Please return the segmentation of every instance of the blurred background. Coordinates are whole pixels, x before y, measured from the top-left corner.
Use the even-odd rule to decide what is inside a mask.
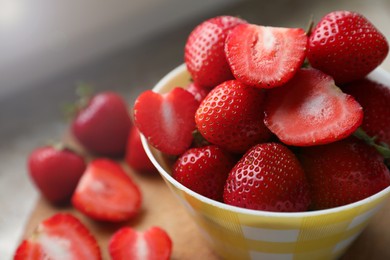
[[[0,259],[10,259],[18,243],[27,219],[39,195],[30,182],[26,169],[26,159],[31,150],[51,139],[60,139],[67,130],[67,124],[62,118],[60,108],[62,104],[75,100],[74,91],[77,82],[84,82],[93,85],[96,91],[109,89],[120,92],[126,99],[130,108],[139,93],[152,87],[164,75],[183,62],[183,51],[186,38],[193,28],[202,21],[213,16],[225,14],[239,16],[253,23],[273,26],[300,27],[306,28],[312,14],[316,22],[328,12],[336,10],[350,10],[362,13],[378,27],[386,37],[390,40],[390,0],[366,1],[362,0],[350,1],[276,0],[271,1],[247,0],[127,0],[113,0],[109,1],[97,0],[0,0],[0,202]],[[388,57],[382,66],[390,72],[390,61]]]

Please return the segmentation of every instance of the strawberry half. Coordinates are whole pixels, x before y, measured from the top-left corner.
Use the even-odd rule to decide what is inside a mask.
[[[355,81],[341,87],[343,91],[351,95],[360,103],[363,108],[364,114],[362,128],[369,136],[377,138],[374,140],[379,143],[383,142],[390,146],[390,106],[389,108],[390,100],[390,87],[378,83],[368,79],[363,79],[361,80]]]
[[[200,24],[192,31],[187,40],[185,47],[185,53],[184,58],[187,68],[195,82],[201,86],[211,88],[223,82],[234,78],[227,63],[224,51],[224,45],[228,32],[238,24],[246,23],[247,22],[237,17],[227,16],[219,16],[207,20]]]
[[[100,249],[96,240],[89,231],[86,226],[75,217],[73,215],[65,213],[58,213],[41,222],[32,236],[21,243],[17,249],[14,256],[14,260],[58,259],[88,259],[92,260],[97,259],[102,259]]]
[[[164,153],[172,155],[179,155],[189,148],[193,139],[192,133],[195,129],[195,123],[194,116],[199,103],[192,94],[182,88],[176,87],[168,93],[162,95],[149,90],[142,93],[136,100],[134,106],[134,117],[135,123],[139,130],[148,140],[154,147]]]
[[[306,211],[310,203],[309,187],[303,170],[298,160],[295,156],[288,148],[281,144],[277,143],[264,143],[252,147],[239,161],[231,171],[225,185],[223,198],[225,203],[236,206],[251,209],[281,212],[291,212]]]
[[[195,117],[196,124],[199,131],[206,140],[227,150],[234,153],[243,153],[255,144],[266,141],[271,135],[270,131],[265,126],[263,122],[264,114],[263,99],[264,101],[264,92],[260,89],[246,85],[237,80],[231,80],[223,83],[214,88],[204,99],[197,110]]]
[[[381,63],[387,55],[389,50],[389,46],[387,41],[383,34],[377,30],[373,24],[360,14],[354,12],[344,11],[335,11],[324,16],[313,30],[309,39],[309,44],[307,57],[312,67],[316,68],[332,76],[337,84],[350,82],[364,77]]]
[[[126,173],[120,165],[112,160],[104,159],[96,159],[90,162],[75,191],[72,198],[72,203],[75,208],[86,215],[96,220],[115,222],[128,220],[138,214],[141,206],[141,193],[138,187]]]
[[[307,146],[330,143],[344,138],[348,136],[352,133],[361,125],[363,117],[363,111],[361,106],[353,97],[342,92],[335,84],[331,77],[315,69],[301,69],[292,80],[285,85],[279,88],[270,90],[267,94],[265,105],[265,116],[264,121],[267,127],[285,144],[299,146]]]
[[[390,173],[385,164],[383,158],[374,148],[369,146],[363,142],[354,138],[349,138],[344,140],[325,145],[302,148],[299,154],[300,159],[310,184],[313,204],[313,209],[324,209],[349,204],[368,197],[382,190],[390,185]]]
[[[112,260],[144,259],[145,260],[166,260],[170,259],[172,248],[172,242],[168,234],[162,229],[158,227],[152,227],[144,232],[139,232],[129,227],[124,227],[117,231],[111,238],[109,242],[109,252]]]
[[[292,78],[303,62],[305,58],[308,39],[304,30],[299,28],[283,28],[262,26],[251,24],[243,24],[235,27],[229,34],[226,40],[225,47],[225,51],[228,62],[235,78],[241,81],[245,84],[261,88],[272,88],[282,85]]]
[[[177,159],[172,169],[173,169],[172,176],[179,182],[188,188],[204,196],[218,201],[222,201],[223,190],[228,175],[235,162],[234,158],[224,150],[214,145],[213,145],[189,149]]]

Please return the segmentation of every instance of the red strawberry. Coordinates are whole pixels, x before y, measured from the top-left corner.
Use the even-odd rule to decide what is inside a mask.
[[[141,172],[156,172],[156,169],[148,157],[142,145],[141,139],[140,137],[140,133],[137,127],[133,126],[129,135],[128,141],[127,144],[127,148],[125,158],[126,163],[135,170]]]
[[[307,56],[309,61],[312,66],[332,76],[338,84],[348,82],[362,78],[378,66],[385,58],[389,50],[388,44],[384,36],[363,16],[357,13],[346,11],[335,11],[324,16],[313,30],[309,39],[309,44]]]
[[[206,97],[202,102],[196,113],[195,120],[199,131],[204,137],[208,141],[234,153],[242,153],[255,144],[266,141],[271,135],[269,131],[265,126],[263,122],[263,100],[264,94],[262,90],[248,86],[236,80],[231,80],[223,83],[214,88]]]
[[[103,92],[94,96],[84,108],[77,114],[71,125],[71,130],[73,134],[84,147],[91,152],[106,156],[115,157],[119,157],[124,155],[126,147],[126,143],[131,126],[131,122],[128,109],[126,104],[122,97],[115,93],[111,92]]]
[[[389,108],[390,100],[390,88],[375,82],[368,79],[361,79],[363,80],[356,81],[342,87],[343,91],[351,95],[360,103],[363,108],[364,114],[362,126],[363,129],[369,136],[376,137],[376,141],[385,143],[390,145],[390,106]]]
[[[269,129],[283,142],[290,145],[301,146],[306,146],[330,143],[345,138],[355,131],[362,121],[363,113],[361,106],[353,97],[343,93],[335,84],[331,77],[315,69],[301,69],[292,80],[285,85],[279,88],[270,90],[267,94],[265,105],[265,116],[264,120]]]
[[[303,63],[306,54],[307,42],[308,40],[304,30],[299,28],[282,28],[261,26],[252,24],[243,24],[237,26],[231,31],[226,40],[225,49],[227,59],[235,78],[248,85],[255,86],[261,88],[271,88],[280,86],[290,80]]]
[[[96,220],[115,222],[128,220],[138,214],[141,206],[141,193],[138,187],[126,173],[119,164],[111,160],[105,159],[96,159],[90,162],[76,189],[72,198],[73,206],[78,210],[88,216]]]
[[[199,84],[195,82],[191,82],[187,87],[186,90],[192,94],[193,94],[196,100],[200,102],[206,97],[210,90],[211,89],[208,89],[199,85]]]
[[[184,57],[187,68],[194,80],[198,84],[205,87],[213,87],[227,80],[233,79],[233,76],[227,63],[224,51],[224,46],[226,37],[229,31],[237,25],[240,24],[247,23],[244,20],[230,16],[220,16],[205,21],[199,25],[192,31],[187,40],[185,47],[185,53]]]
[[[144,232],[139,232],[129,227],[124,227],[117,231],[111,238],[109,242],[109,252],[112,260],[144,259],[145,260],[166,260],[170,259],[172,248],[172,242],[168,234],[162,229],[158,227],[152,227]]]
[[[224,202],[231,205],[251,209],[282,212],[291,212],[306,211],[310,203],[309,187],[305,175],[299,162],[293,153],[286,147],[278,143],[266,143],[256,145],[249,150],[234,167],[229,174],[224,191]]]
[[[235,161],[232,156],[222,149],[214,145],[197,148],[193,148],[188,150],[178,158],[173,167],[172,176],[179,182],[188,188],[204,196],[218,201],[222,201],[222,196],[225,183],[229,172],[235,164]]]
[[[92,236],[87,227],[76,218],[70,214],[64,213],[58,213],[41,222],[37,228],[36,232],[32,236],[21,243],[17,249],[14,256],[14,260],[62,259],[87,259],[91,260],[96,259],[102,259],[99,247],[96,239]]]
[[[368,197],[380,191],[390,185],[390,173],[384,163],[384,159],[375,149],[356,139],[348,138],[348,139],[325,145],[303,148],[300,154],[300,158],[311,187],[312,200],[314,209],[325,209],[345,205]]]
[[[59,204],[69,202],[79,180],[86,169],[86,165],[83,157],[82,157],[70,150],[65,148],[61,145],[55,146],[46,146],[37,148],[28,156],[28,165],[29,175],[43,196],[45,198],[52,203]]]
[[[178,87],[173,89],[169,93],[163,94],[159,94],[149,90],[142,93],[136,100],[134,106],[134,117],[135,123],[139,130],[148,140],[154,147],[164,153],[172,155],[179,155],[189,148],[193,139],[192,133],[195,129],[194,115],[199,103],[190,92]]]

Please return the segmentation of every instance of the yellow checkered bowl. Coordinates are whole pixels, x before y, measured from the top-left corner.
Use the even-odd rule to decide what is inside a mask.
[[[209,199],[190,190],[175,180],[171,175],[170,165],[161,154],[147,143],[146,139],[142,135],[142,141],[147,154],[169,187],[191,215],[197,224],[199,229],[216,253],[226,259],[334,259],[342,255],[350,245],[364,229],[371,218],[381,207],[390,193],[390,187],[368,198],[345,206],[324,210],[296,213],[279,213],[245,209],[228,205]],[[164,93],[177,86],[187,86],[190,81],[190,76],[183,64],[166,75],[154,88],[155,92]],[[379,68],[369,75],[372,79],[383,82],[390,82],[390,74]]]

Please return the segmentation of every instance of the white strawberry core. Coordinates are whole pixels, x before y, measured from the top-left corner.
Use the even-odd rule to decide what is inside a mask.
[[[70,260],[75,259],[75,257],[71,252],[71,242],[68,240],[60,237],[54,236],[50,236],[45,234],[41,234],[38,239],[39,243],[43,246],[43,250],[47,255],[47,259],[53,259]]]
[[[142,260],[147,260],[148,258],[148,252],[149,252],[147,244],[142,233],[137,233],[137,237],[135,246],[137,254],[137,259]]]
[[[313,97],[313,96],[301,105],[299,109],[300,116],[309,120],[313,120],[321,122],[324,120],[328,119],[332,114],[332,107],[329,101],[325,95],[318,94]],[[318,122],[314,122],[312,123],[316,123]]]
[[[268,27],[264,27],[263,36],[263,42],[262,47],[266,50],[274,50],[275,46],[275,44],[276,40],[273,31],[274,33],[274,30]]]
[[[106,190],[105,184],[102,182],[98,180],[91,174],[84,174],[77,188],[77,192],[82,192],[88,189],[98,193],[103,192]]]
[[[172,106],[168,100],[164,100],[162,103],[162,115],[163,119],[162,121],[164,125],[163,124],[163,129],[166,129],[166,133],[173,136],[176,134],[174,130],[175,130],[175,125],[174,120],[175,116],[173,111],[173,107]]]

